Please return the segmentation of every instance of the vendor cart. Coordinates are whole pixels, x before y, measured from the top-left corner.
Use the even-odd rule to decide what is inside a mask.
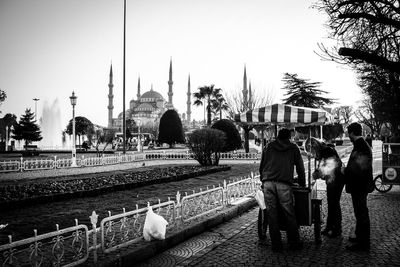
[[[332,117],[326,110],[308,108],[279,104],[272,105],[252,110],[242,114],[235,114],[235,122],[239,124],[266,125],[265,126],[275,125],[276,128],[275,135],[279,126],[291,127],[313,125],[321,125],[321,132],[323,124],[332,122]],[[314,236],[316,244],[321,242],[321,206],[322,200],[318,198],[316,192],[313,192],[313,185],[311,181],[311,157],[308,153],[308,171],[306,187],[293,186],[293,190],[295,199],[295,210],[298,226],[310,226],[314,225]],[[260,239],[265,239],[268,224],[266,210],[260,209],[258,219],[258,234]],[[281,229],[285,231],[285,223],[282,216],[280,220]]]
[[[376,190],[383,193],[390,191],[393,185],[400,185],[400,143],[382,143],[382,173],[375,177],[374,181],[374,185]]]

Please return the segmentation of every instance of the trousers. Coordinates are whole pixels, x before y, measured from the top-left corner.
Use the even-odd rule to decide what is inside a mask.
[[[340,203],[341,195],[344,187],[344,183],[336,181],[334,181],[330,183],[327,183],[327,195],[328,213],[326,225],[326,229],[331,230],[335,232],[341,232],[342,228],[341,226],[342,224],[342,215]]]
[[[294,200],[293,191],[291,186],[287,184],[273,181],[265,181],[263,185],[263,190],[266,204],[267,214],[269,226],[269,232],[271,240],[272,247],[278,248],[282,246],[281,235],[280,231],[279,218],[278,210],[280,209],[283,214],[285,218],[286,224],[287,237],[289,245],[295,245],[300,242],[299,231],[294,208]]]
[[[356,226],[355,233],[357,241],[358,242],[365,245],[369,245],[370,241],[370,226],[369,211],[367,205],[367,193],[351,193],[354,212],[356,220]]]

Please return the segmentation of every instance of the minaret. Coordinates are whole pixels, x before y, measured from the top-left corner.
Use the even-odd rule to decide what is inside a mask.
[[[190,73],[188,79],[188,83],[187,100],[187,123],[189,126],[191,119],[191,90],[190,86],[191,88],[190,81]]]
[[[249,95],[248,99],[248,103],[249,109],[252,109],[252,104],[253,98],[252,100],[253,96],[252,97],[251,83],[249,79],[249,91],[248,95]]]
[[[173,83],[172,78],[172,57],[170,60],[169,75],[168,88],[169,86],[168,97],[168,103],[172,106],[173,106],[172,99],[173,94],[172,87]]]
[[[246,64],[244,67],[243,87],[243,92],[242,90],[243,96],[243,105],[246,110],[248,109],[247,94],[248,94],[247,85],[247,81],[246,68]]]
[[[112,127],[113,113],[113,107],[114,109],[113,102],[113,83],[113,79],[112,62],[111,64],[109,78],[109,85],[108,83],[109,90],[108,99],[109,97],[108,114],[108,128],[110,128]]]
[[[138,78],[137,93],[137,100],[139,100],[141,95],[140,90],[141,89],[140,86],[140,75]]]

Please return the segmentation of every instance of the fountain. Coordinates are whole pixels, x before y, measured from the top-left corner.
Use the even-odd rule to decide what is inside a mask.
[[[44,149],[59,149],[63,148],[62,136],[61,115],[58,99],[56,98],[50,106],[47,100],[46,100],[43,107],[42,116],[40,120],[41,124],[41,129],[43,138],[40,142],[40,146]]]

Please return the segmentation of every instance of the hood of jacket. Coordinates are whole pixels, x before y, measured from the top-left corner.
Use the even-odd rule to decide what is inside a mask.
[[[277,151],[282,152],[294,149],[298,148],[297,147],[297,145],[293,143],[288,140],[280,140],[278,139],[276,140],[270,144],[272,149],[273,149]]]

